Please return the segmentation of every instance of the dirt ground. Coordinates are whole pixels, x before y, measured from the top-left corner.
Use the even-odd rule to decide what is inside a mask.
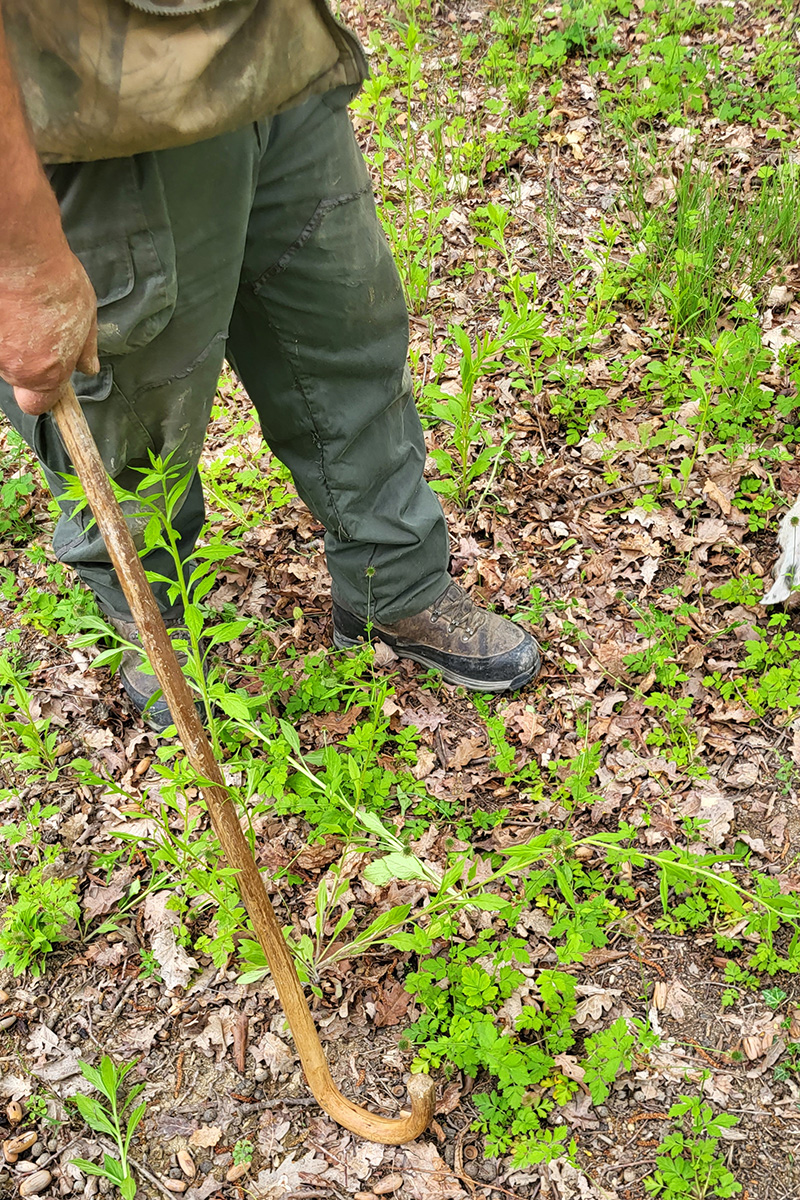
[[[310,1097],[270,983],[238,984],[234,962],[218,970],[204,954],[189,986],[169,988],[147,970],[150,938],[137,907],[101,939],[75,941],[50,957],[41,979],[0,972],[0,1095],[4,1103],[43,1096],[47,1112],[28,1108],[22,1128],[36,1130],[37,1140],[21,1157],[53,1175],[42,1200],[110,1194],[110,1186],[70,1165],[73,1157],[97,1159],[104,1148],[63,1101],[82,1085],[78,1060],[107,1054],[135,1065],[148,1110],[131,1148],[141,1197],[185,1196],[187,1200],[369,1200],[388,1194],[403,1200],[644,1200],[658,1145],[672,1125],[666,1113],[679,1095],[701,1091],[714,1106],[739,1118],[727,1138],[728,1160],[746,1200],[783,1200],[800,1195],[798,1074],[776,1078],[775,1067],[799,1033],[780,1024],[800,998],[797,977],[783,972],[764,982],[786,993],[779,1017],[756,988],[723,1007],[725,958],[710,929],[675,937],[652,926],[660,910],[657,877],[644,872],[628,924],[572,970],[589,1004],[582,1028],[588,1035],[620,1016],[647,1019],[662,1041],[614,1083],[607,1103],[594,1107],[585,1088],[558,1114],[576,1138],[580,1171],[562,1161],[521,1170],[485,1155],[472,1097],[491,1083],[442,1068],[436,1075],[438,1109],[430,1131],[411,1146],[385,1147],[358,1140],[328,1121]],[[735,674],[749,632],[767,627],[762,608],[716,600],[711,591],[734,575],[768,576],[776,555],[774,528],[753,530],[730,500],[743,477],[768,475],[761,464],[710,453],[697,459],[687,490],[692,511],[663,501],[657,512],[636,504],[663,463],[684,453],[678,441],[644,453],[636,430],[663,420],[658,399],[641,391],[643,360],[611,374],[632,347],[653,348],[639,314],[622,310],[596,351],[595,383],[638,402],[603,412],[576,442],[550,413],[556,386],[522,397],[500,376],[489,381],[497,428],[513,432],[513,448],[486,504],[467,514],[449,501],[453,575],[477,596],[508,615],[528,606],[534,583],[546,601],[534,630],[546,649],[542,677],[520,695],[491,701],[517,754],[517,764],[575,758],[584,742],[600,744],[599,800],[572,815],[507,786],[494,764],[482,718],[454,687],[431,687],[413,664],[392,661],[396,729],[414,723],[420,731],[428,793],[462,814],[508,812],[475,846],[483,851],[524,840],[547,822],[587,834],[631,821],[650,850],[679,838],[685,816],[707,815],[702,842],[722,854],[745,842],[750,874],[777,877],[784,892],[797,890],[799,732],[793,714],[777,711],[758,717],[738,700],[725,700],[703,681],[713,670]],[[42,822],[42,839],[65,846],[64,871],[80,878],[87,919],[111,912],[108,879],[92,864],[122,826],[135,833],[112,790],[81,784],[70,765],[86,757],[133,793],[152,784],[157,740],[132,710],[114,675],[91,666],[97,650],[77,648],[57,624],[21,618],[20,596],[64,593],[52,570],[52,511],[40,486],[27,513],[33,557],[18,536],[0,545],[0,565],[12,574],[15,588],[0,595],[1,644],[14,634],[32,669],[33,718],[47,717],[62,739],[55,778],[30,781],[14,762],[0,763],[0,821],[14,822],[37,802],[56,807]],[[512,170],[483,178],[481,193],[456,202],[428,311],[411,317],[411,347],[424,375],[451,321],[494,312],[488,277],[452,273],[477,253],[464,213],[489,200],[513,204],[515,247],[523,266],[537,271],[539,300],[556,332],[560,285],[571,277],[568,261],[545,250],[554,233],[542,197],[556,196],[555,235],[577,255],[618,195],[623,150],[602,131],[585,68],[571,60],[564,72],[564,122],[586,121],[581,141],[553,138],[521,153]],[[297,675],[304,654],[331,642],[329,586],[319,526],[290,490],[265,522],[251,521],[209,601],[268,624],[277,659]],[[419,1011],[401,986],[414,956],[386,949],[330,971],[312,1007],[335,1080],[348,1097],[390,1117],[402,1111],[411,1056],[401,1037]],[[676,653],[694,703],[694,754],[708,773],[699,779],[644,739],[656,718],[622,659],[643,644],[632,620],[635,606],[676,605],[689,602],[688,635]],[[257,433],[232,433],[249,414],[246,398],[228,386],[204,453],[207,471],[224,455],[231,473],[262,454]],[[309,831],[298,816],[263,821],[257,833],[261,864],[276,870],[295,858]],[[491,5],[434,5],[432,60],[450,51],[454,27],[481,34]],[[312,713],[297,726],[309,752],[348,733],[359,714]],[[737,143],[744,174],[776,162],[780,154],[762,128],[746,128]],[[331,858],[311,848],[299,866],[307,892],[290,916],[306,922],[314,888]],[[395,10],[344,5],[345,15],[364,37]],[[522,924],[537,970],[559,962],[548,937]],[[774,469],[782,502],[797,494],[798,459]],[[592,434],[599,428],[618,443],[611,485]],[[16,1197],[25,1175],[9,1164],[0,1167],[0,1198]],[[453,830],[443,818],[424,844],[442,862]],[[230,1181],[235,1146],[253,1143],[251,1169]],[[118,896],[147,865],[142,854],[112,879]],[[448,443],[440,424],[426,431],[432,451]],[[248,647],[235,644],[225,649],[233,673]],[[189,1180],[176,1155],[188,1148],[197,1172]],[[708,122],[707,137],[721,143],[731,130]],[[758,36],[737,17],[729,37]],[[358,135],[369,153],[374,132],[361,120]],[[774,322],[794,320],[800,311],[794,301]],[[212,501],[223,530],[234,520]],[[12,1134],[0,1111],[0,1142]]]

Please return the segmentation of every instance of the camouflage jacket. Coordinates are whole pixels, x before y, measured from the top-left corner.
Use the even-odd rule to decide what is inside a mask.
[[[195,142],[284,110],[310,96],[343,84],[360,85],[368,68],[356,38],[334,20],[325,0],[0,0],[9,48],[39,153],[45,162],[82,161],[121,156]]]

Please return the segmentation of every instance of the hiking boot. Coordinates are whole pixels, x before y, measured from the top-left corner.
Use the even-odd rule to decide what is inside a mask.
[[[333,602],[333,642],[338,649],[352,648],[371,636],[386,643],[401,657],[410,658],[426,667],[440,671],[446,681],[475,691],[494,692],[517,689],[536,678],[541,664],[539,649],[534,639],[510,620],[478,607],[457,583],[451,582],[434,603],[420,613],[389,625],[372,622],[369,632],[365,621]]]
[[[160,685],[154,673],[143,670],[143,663],[147,661],[145,652],[135,622],[108,617],[109,622],[124,641],[131,643],[137,648],[126,648],[123,652],[119,672],[120,680],[126,693],[149,727],[156,732],[163,733],[173,722],[168,705],[161,691]],[[188,639],[189,635],[186,629],[177,628],[170,633]],[[183,668],[188,659],[185,653],[178,652],[178,660]]]

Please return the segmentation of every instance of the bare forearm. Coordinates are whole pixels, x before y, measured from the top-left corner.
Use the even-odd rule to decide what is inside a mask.
[[[0,376],[13,386],[17,402],[23,410],[33,415],[46,411],[53,404],[59,388],[75,369],[89,374],[99,371],[96,346],[96,297],[84,269],[70,249],[62,228],[58,203],[42,169],[30,137],[7,46],[0,1],[0,226]]]
[[[53,244],[63,240],[58,206],[41,166],[31,140],[22,104],[8,52],[3,24],[0,19],[0,113],[4,114],[0,127],[0,265],[0,270],[7,272],[17,263],[28,265],[32,251],[48,252]],[[2,14],[2,0],[0,0],[0,18]]]

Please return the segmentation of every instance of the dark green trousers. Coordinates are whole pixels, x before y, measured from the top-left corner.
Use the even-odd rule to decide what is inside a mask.
[[[77,374],[73,381],[112,478],[134,491],[138,477],[132,468],[148,465],[148,452],[170,455],[194,475],[176,522],[188,558],[205,518],[197,468],[223,359],[230,358],[257,410],[267,444],[291,471],[300,495],[326,529],[326,558],[338,597],[351,611],[389,623],[425,609],[447,585],[448,541],[441,507],[423,479],[425,449],[406,364],[408,325],[400,281],[377,218],[367,171],[353,134],[343,90],[320,97],[267,122],[185,148],[49,169],[67,236],[93,282],[98,297],[101,374],[93,380]],[[128,618],[129,610],[91,516],[64,503],[53,541],[57,557],[74,567],[109,615]],[[35,451],[56,497],[69,462],[52,419],[21,414],[7,385],[0,382],[0,407]],[[157,553],[146,556],[146,566],[163,572],[166,566]],[[156,589],[166,617],[172,617],[163,587]]]

